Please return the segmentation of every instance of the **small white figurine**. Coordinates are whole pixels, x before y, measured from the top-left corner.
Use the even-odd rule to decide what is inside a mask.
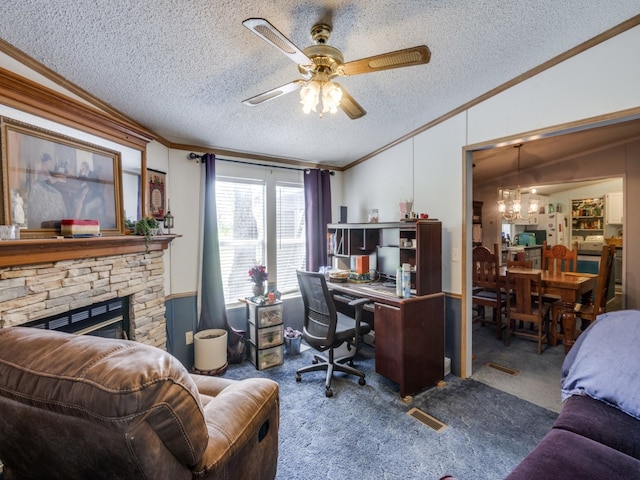
[[[13,223],[18,225],[23,226],[25,222],[24,201],[19,192],[15,192],[13,202]]]

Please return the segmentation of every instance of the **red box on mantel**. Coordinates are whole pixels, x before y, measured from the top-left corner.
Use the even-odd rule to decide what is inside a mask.
[[[65,219],[61,219],[61,234],[66,237],[92,237],[100,235],[100,226],[98,220]]]

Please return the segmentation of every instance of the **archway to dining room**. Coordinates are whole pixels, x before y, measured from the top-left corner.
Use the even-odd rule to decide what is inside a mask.
[[[544,379],[545,373],[559,371],[565,353],[556,354],[562,347],[544,351],[538,358],[533,343],[523,340],[517,344],[525,349],[525,353],[518,354],[518,348],[507,347],[496,339],[494,327],[485,327],[472,323],[471,284],[471,254],[473,243],[473,201],[477,199],[477,191],[485,191],[482,225],[491,232],[483,238],[493,250],[493,244],[501,242],[501,223],[497,209],[497,192],[501,186],[510,188],[516,164],[513,145],[522,143],[523,159],[526,155],[535,166],[521,164],[521,172],[530,175],[544,164],[554,172],[547,180],[544,176],[530,177],[524,175],[532,186],[531,177],[558,188],[563,184],[568,188],[588,182],[602,182],[607,177],[615,177],[620,183],[624,199],[625,172],[612,169],[612,165],[601,171],[578,171],[574,163],[584,156],[592,156],[640,138],[640,122],[637,116],[602,120],[576,125],[562,126],[551,132],[535,132],[470,146],[463,151],[465,226],[463,269],[463,324],[461,328],[462,376],[483,380],[507,391],[511,383],[520,395],[545,397],[541,384],[530,383],[526,385],[526,375],[522,375],[520,359],[527,364],[526,346],[536,355],[529,360],[540,369],[535,374]],[[610,303],[609,309],[624,308],[624,275],[621,275],[615,302]],[[558,391],[559,376],[552,373],[544,383],[547,390]],[[542,398],[537,401],[550,409],[549,400]],[[509,359],[503,356],[513,354]],[[488,368],[489,363],[496,364]],[[590,140],[585,142],[587,135]]]

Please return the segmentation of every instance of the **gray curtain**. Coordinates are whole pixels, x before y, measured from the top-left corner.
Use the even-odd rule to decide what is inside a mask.
[[[219,240],[217,224],[216,194],[215,183],[215,154],[205,154],[202,158],[205,165],[205,194],[203,240],[202,271],[201,308],[198,331],[215,328],[226,329],[228,333],[228,363],[237,363],[242,361],[245,347],[244,340],[244,332],[234,329],[228,322],[224,297],[219,248]]]
[[[307,270],[317,272],[320,266],[326,265],[327,259],[327,248],[326,229],[332,218],[330,178],[332,173],[328,170],[311,169],[304,176],[305,204],[306,241],[307,263]]]

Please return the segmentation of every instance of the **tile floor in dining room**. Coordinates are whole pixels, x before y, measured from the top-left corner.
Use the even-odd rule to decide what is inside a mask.
[[[473,341],[472,366],[473,372],[471,378],[497,389],[511,394],[552,411],[559,412],[562,406],[560,392],[560,371],[565,356],[562,343],[555,347],[548,345],[543,346],[542,354],[538,355],[536,349],[536,342],[518,337],[512,337],[509,348],[504,344],[505,330],[502,341],[496,338],[496,326],[488,324],[484,327],[479,324],[473,324],[472,343]],[[516,372],[507,372],[511,370]]]
[[[537,354],[535,341],[512,336],[510,346],[506,347],[504,342],[505,330],[502,340],[497,339],[495,325],[488,324],[484,327],[477,323],[472,327],[472,374],[471,378],[497,389],[511,394],[552,411],[559,412],[562,406],[560,388],[561,367],[565,357],[563,344],[559,343],[556,347],[544,344],[541,355]],[[616,298],[610,301],[607,307],[608,311],[620,310],[622,305],[621,296],[617,291]],[[517,371],[514,375],[499,367]],[[487,308],[486,316],[490,319],[491,309]],[[577,327],[579,331],[580,324],[578,319]],[[494,367],[488,365],[494,363]]]

